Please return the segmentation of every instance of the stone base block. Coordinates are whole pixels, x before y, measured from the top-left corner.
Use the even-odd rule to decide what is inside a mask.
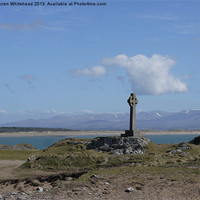
[[[125,134],[121,134],[121,137],[126,137],[135,136],[140,134],[140,131],[138,130],[125,130]]]
[[[125,130],[125,134],[121,134],[121,137],[125,137],[134,136],[134,131],[132,130]]]

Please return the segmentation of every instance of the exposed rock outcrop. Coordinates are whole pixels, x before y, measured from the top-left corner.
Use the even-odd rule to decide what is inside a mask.
[[[194,139],[188,142],[191,144],[200,145],[200,136],[198,136],[194,138]]]
[[[117,136],[109,137],[101,137],[93,139],[87,144],[87,149],[95,149],[99,151],[108,152],[109,152],[116,155],[129,154],[141,154],[145,153],[145,148],[148,143],[151,142],[149,139],[144,136],[136,135],[138,136],[126,137]]]
[[[177,145],[179,146],[175,149],[168,151],[168,153],[173,154],[186,154],[186,152],[183,152],[192,148],[188,146],[187,143],[181,143]]]

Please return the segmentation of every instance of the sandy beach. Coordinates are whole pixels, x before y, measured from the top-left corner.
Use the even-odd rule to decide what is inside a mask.
[[[89,136],[118,136],[125,133],[123,132],[125,131],[68,131],[64,132],[60,131],[50,131],[40,132],[33,131],[29,132],[10,132],[0,133],[0,137],[25,137],[44,136],[86,136],[86,135]],[[200,135],[200,130],[177,130],[159,131],[147,130],[149,131],[144,130],[146,131],[139,131],[139,134],[146,135],[193,135],[195,134]]]

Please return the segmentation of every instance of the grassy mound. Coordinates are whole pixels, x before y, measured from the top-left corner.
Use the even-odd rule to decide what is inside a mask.
[[[55,171],[61,171],[65,170],[76,171],[92,169],[103,163],[108,155],[104,153],[97,152],[94,150],[86,150],[86,146],[87,140],[71,138],[67,138],[69,139],[62,140],[58,142],[46,149],[42,150],[41,150],[36,154],[35,155],[34,159],[31,159],[25,163],[22,167],[25,168],[38,169],[42,170]]]
[[[145,154],[137,155],[120,155],[118,156],[105,153],[94,150],[87,150],[86,147],[88,140],[86,139],[82,139],[68,138],[58,142],[46,149],[38,151],[34,156],[34,158],[27,161],[22,167],[28,169],[35,169],[51,171],[66,171],[70,172],[75,171],[85,171],[97,169],[102,168],[108,168],[112,167],[119,166],[129,165],[133,167],[155,167],[170,168],[175,167],[188,168],[192,166],[198,168],[199,168],[200,164],[200,147],[192,144],[186,144],[189,148],[186,150],[172,154],[168,152],[178,148],[178,144],[176,145],[164,144],[159,144],[149,143],[146,150],[147,151]]]

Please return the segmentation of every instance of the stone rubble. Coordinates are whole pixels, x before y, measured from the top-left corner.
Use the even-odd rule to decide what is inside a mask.
[[[93,139],[88,143],[86,148],[89,149],[95,149],[99,151],[106,152],[108,152],[115,155],[130,154],[141,154],[145,153],[145,148],[148,143],[151,142],[149,139],[144,136],[138,135],[137,136],[127,137],[114,136],[110,137],[101,137]]]
[[[25,200],[32,199],[32,195],[33,195],[36,193],[29,191],[25,192],[11,192],[4,195],[0,195],[0,200],[2,199],[5,200]],[[43,192],[44,190],[44,189],[40,187],[36,189],[36,192]]]
[[[180,143],[177,148],[170,151],[167,153],[174,154],[185,154],[187,153],[183,151],[188,150],[192,148],[190,147],[185,143]]]

